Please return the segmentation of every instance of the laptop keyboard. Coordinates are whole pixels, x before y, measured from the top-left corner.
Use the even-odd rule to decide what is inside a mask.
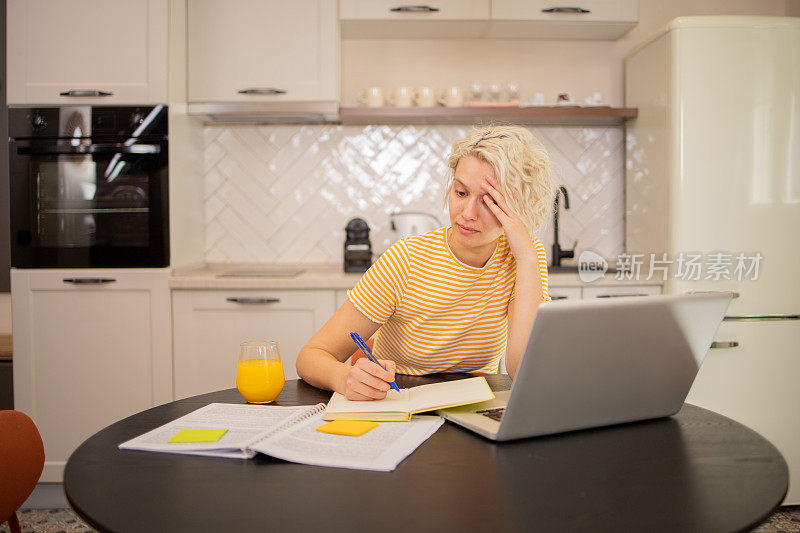
[[[506,408],[503,407],[499,408],[489,409],[474,411],[477,413],[490,418],[496,421],[500,422]]]

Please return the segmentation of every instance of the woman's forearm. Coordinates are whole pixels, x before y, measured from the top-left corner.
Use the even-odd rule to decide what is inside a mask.
[[[339,361],[331,354],[322,349],[305,346],[300,352],[296,362],[296,367],[299,377],[314,387],[344,393],[346,377],[348,372],[348,365]]]
[[[510,377],[514,379],[523,356],[539,305],[544,301],[539,267],[538,262],[524,265],[517,262],[517,268],[515,284],[515,298],[509,303],[508,322],[508,334],[506,352],[506,369]]]

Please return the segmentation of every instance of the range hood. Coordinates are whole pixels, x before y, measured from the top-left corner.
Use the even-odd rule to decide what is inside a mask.
[[[320,101],[315,102],[232,102],[192,103],[187,106],[188,115],[202,117],[206,122],[217,123],[301,124],[306,123],[316,124],[321,123],[340,122],[338,101]]]

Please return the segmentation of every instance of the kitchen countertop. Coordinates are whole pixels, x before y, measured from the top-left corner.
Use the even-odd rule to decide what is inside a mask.
[[[177,290],[184,289],[289,289],[293,290],[312,289],[347,290],[355,286],[362,273],[347,274],[343,272],[341,265],[292,265],[306,270],[295,276],[285,277],[264,275],[250,276],[219,276],[233,270],[246,270],[267,273],[271,265],[252,265],[211,264],[185,268],[174,268],[170,281],[170,287]],[[582,283],[576,272],[557,272],[549,274],[549,287],[664,285],[660,280],[642,281],[616,280],[614,273],[607,273],[605,278],[589,283]]]

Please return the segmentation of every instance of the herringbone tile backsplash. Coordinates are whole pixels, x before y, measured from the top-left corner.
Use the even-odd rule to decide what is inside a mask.
[[[453,141],[469,132],[469,126],[205,125],[205,196],[206,260],[210,263],[241,263],[342,264],[345,224],[356,216],[368,221],[374,253],[380,254],[397,239],[389,224],[389,214],[398,211],[423,211],[435,215],[444,225],[449,223],[443,200],[448,155]],[[547,147],[556,166],[555,181],[569,191],[571,209],[560,215],[560,243],[567,249],[577,240],[576,256],[583,250],[590,249],[613,261],[624,250],[624,149],[622,128],[584,127],[535,127],[530,130]],[[551,223],[540,237],[549,252],[553,240]]]

